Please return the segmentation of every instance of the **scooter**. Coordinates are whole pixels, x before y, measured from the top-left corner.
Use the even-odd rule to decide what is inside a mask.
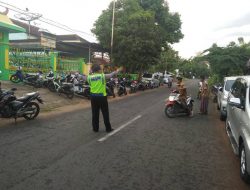
[[[82,97],[84,97],[88,99],[90,99],[90,87],[88,83],[86,82],[81,81],[77,83],[74,83],[74,91],[75,95]]]
[[[72,99],[74,97],[74,93],[73,84],[71,83],[66,83],[62,82],[64,79],[57,78],[55,79],[51,82],[48,85],[48,89],[52,92],[57,92],[59,95],[64,94],[70,99]]]
[[[180,95],[178,91],[177,92],[176,90],[171,93],[168,99],[166,99],[165,108],[165,113],[167,117],[172,118],[179,116],[185,115],[190,116],[194,115],[193,114],[193,104],[194,100],[190,97],[192,96],[188,96],[186,100],[186,107],[183,106],[179,98]]]

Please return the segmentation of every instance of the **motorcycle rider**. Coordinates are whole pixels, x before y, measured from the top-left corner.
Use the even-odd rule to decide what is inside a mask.
[[[188,109],[186,101],[187,101],[187,91],[185,86],[182,80],[182,77],[178,76],[177,79],[177,88],[180,95],[179,98],[180,101],[182,106],[183,106],[184,109]]]
[[[180,85],[179,90],[179,95],[180,93],[179,99],[182,105],[186,110],[187,108],[187,106],[186,102],[187,98],[187,94],[186,87],[184,85]]]
[[[180,86],[184,86],[184,84],[182,80],[182,77],[178,76],[177,79],[177,83],[176,84],[179,89]]]

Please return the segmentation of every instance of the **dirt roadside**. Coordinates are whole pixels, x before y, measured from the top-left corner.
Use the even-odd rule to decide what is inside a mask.
[[[18,98],[26,94],[27,93],[38,91],[40,94],[44,102],[43,104],[38,104],[40,105],[40,109],[41,115],[50,115],[59,114],[63,112],[68,112],[88,107],[90,107],[90,100],[76,96],[72,99],[67,98],[63,93],[60,97],[57,93],[53,93],[51,92],[46,88],[35,88],[31,86],[23,84],[24,83],[13,83],[9,81],[1,81],[2,85],[2,89],[4,89],[8,90],[12,88],[17,88],[16,92],[15,90],[15,94]],[[141,93],[139,92],[135,94],[129,94],[126,96],[122,96],[120,97],[116,96],[116,98],[110,97],[109,96],[108,101],[117,101],[121,99],[125,98],[129,96],[139,95]]]
[[[59,96],[57,93],[53,93],[51,92],[46,88],[35,88],[31,86],[27,85],[25,85],[22,83],[17,83],[17,84],[7,81],[2,81],[2,89],[4,89],[8,90],[12,88],[17,88],[16,92],[15,90],[15,95],[18,97],[20,97],[26,94],[27,93],[34,92],[38,91],[40,94],[44,102],[43,104],[40,104],[41,112],[44,113],[53,111],[63,107],[72,106],[76,106],[80,104],[80,105],[85,107],[85,106],[89,105],[89,100],[77,97],[72,98],[74,99],[69,99],[64,95]]]

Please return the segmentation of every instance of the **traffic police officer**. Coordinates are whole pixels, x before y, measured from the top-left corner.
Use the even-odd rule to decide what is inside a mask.
[[[106,132],[110,132],[113,130],[110,123],[109,114],[109,110],[107,98],[106,87],[106,79],[112,78],[115,75],[120,71],[118,70],[110,74],[104,74],[101,70],[101,68],[99,64],[94,64],[91,68],[92,72],[93,73],[87,76],[87,80],[90,86],[91,99],[92,117],[92,125],[94,133],[99,131],[99,117],[100,109],[101,109],[106,129]]]

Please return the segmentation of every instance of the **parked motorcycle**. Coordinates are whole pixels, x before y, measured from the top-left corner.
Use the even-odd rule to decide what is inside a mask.
[[[74,86],[74,91],[75,95],[82,97],[86,97],[86,98],[90,99],[90,87],[88,83],[86,82],[82,82],[82,81],[78,83],[75,83]]]
[[[18,67],[18,68],[15,73],[11,75],[10,80],[10,81],[14,83],[18,83],[22,81],[23,81],[24,76],[22,72],[22,67]]]
[[[44,86],[44,82],[42,74],[42,72],[38,72],[37,74],[26,74],[24,78],[23,77],[23,82],[26,84],[30,85],[37,88],[40,88]]]
[[[139,83],[138,81],[137,87],[138,85],[138,90],[144,91],[146,88],[146,84],[144,82],[140,81]]]
[[[39,93],[37,92],[28,93],[22,97],[18,98],[14,95],[14,90],[15,92],[16,88],[12,88],[11,90],[5,91],[0,95],[0,117],[3,118],[15,118],[15,120],[20,117],[24,117],[27,120],[31,120],[37,117],[40,111],[40,106],[35,101],[36,99],[39,103],[43,104],[43,100],[41,98]]]
[[[172,80],[171,79],[169,80],[167,86],[168,84],[168,88],[171,88],[172,86]]]
[[[52,92],[57,92],[59,95],[64,94],[70,99],[72,99],[74,96],[74,91],[73,84],[71,83],[66,83],[62,82],[63,79],[58,78],[53,80],[51,80],[53,81],[48,84],[48,89]]]
[[[179,116],[185,115],[190,116],[193,114],[193,104],[194,100],[190,97],[192,96],[188,96],[186,100],[186,106],[188,107],[184,107],[179,99],[180,93],[179,95],[178,91],[173,91],[170,95],[168,99],[166,100],[165,107],[165,113],[167,117],[172,118]]]
[[[223,86],[220,84],[214,84],[211,89],[212,94],[214,95],[213,100],[214,103],[217,103],[217,97],[219,89]]]
[[[117,86],[118,89],[118,93],[117,91],[118,96],[122,96],[123,94],[126,95],[127,95],[126,87],[126,83],[124,79],[122,79],[118,84],[118,88]]]
[[[136,80],[132,80],[134,81],[131,81],[129,93],[136,93],[138,89],[138,82]]]
[[[114,99],[116,97],[114,91],[115,86],[116,84],[114,80],[111,80],[107,82],[106,85],[106,90],[107,96],[113,96]]]

